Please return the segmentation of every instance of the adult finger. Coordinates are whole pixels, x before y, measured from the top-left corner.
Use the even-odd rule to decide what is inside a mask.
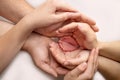
[[[36,65],[44,71],[54,76],[55,77],[57,77],[57,73],[50,65],[43,61],[40,61],[38,65]]]
[[[81,22],[89,24],[92,29],[96,32],[100,31],[98,30],[100,29],[96,26],[96,22],[90,18],[84,15],[85,14],[77,13],[73,13],[69,14],[71,16],[68,16],[67,20],[69,17],[72,21],[72,19],[75,20],[75,19],[77,20],[73,22]]]
[[[92,78],[97,68],[96,64],[97,66],[98,56],[98,48],[96,48],[91,52],[90,59],[88,62],[88,66],[89,66],[87,70],[86,69],[86,74],[89,73],[91,74],[90,78]]]
[[[86,71],[87,72],[91,73],[92,71],[93,73],[94,64],[95,66],[95,61],[94,61],[96,57],[95,55],[96,53],[96,49],[95,48],[91,51],[90,56],[88,62],[88,66],[89,66]]]
[[[61,75],[64,75],[68,73],[69,71],[69,70],[64,68],[60,66],[58,66],[56,70],[57,73]]]
[[[86,33],[91,31],[94,32],[90,27],[91,26],[85,23],[72,22],[72,23],[66,25],[59,29],[58,31],[62,33],[74,32],[77,28],[78,29],[85,33]],[[88,29],[91,30],[89,31],[88,32]]]
[[[65,12],[63,13],[61,13],[57,15],[55,15],[56,23],[64,21],[71,19],[74,19],[72,20],[77,19],[81,19],[76,21],[78,22],[83,22],[89,24],[92,29],[96,32],[100,31],[99,30],[99,28],[97,27],[95,22],[89,18],[84,16],[79,13]]]
[[[78,65],[82,63],[82,62],[86,62],[88,59],[89,55],[89,51],[83,50],[84,51],[80,51],[79,55],[74,59],[67,60],[66,62],[67,63],[63,65]]]
[[[99,49],[97,47],[95,51],[96,51],[95,54],[96,52],[95,56],[95,60],[94,58],[95,66],[94,64],[95,68],[94,72],[96,72],[98,67],[98,59]]]
[[[55,32],[56,36],[54,37],[59,37],[68,36],[72,36],[74,34],[72,33],[60,33],[58,30]]]
[[[30,52],[36,66],[40,69],[56,77],[57,77],[57,72],[48,64],[50,63],[49,60],[50,62],[48,54],[48,50],[46,46],[41,47],[40,45],[39,48],[35,48],[34,50]],[[33,47],[34,47],[34,46],[33,45]],[[40,49],[41,49],[41,50],[40,51]],[[41,54],[42,54],[42,55],[41,56]]]
[[[58,31],[62,33],[67,33],[74,32],[77,28],[79,24],[80,23],[74,22],[71,23],[66,25],[59,29]]]
[[[84,71],[87,67],[87,64],[85,62],[81,64],[76,67],[76,68],[69,72],[68,73],[64,78],[64,80],[76,80],[79,75],[84,72]]]
[[[55,20],[54,19],[55,23],[63,22],[70,19],[75,16],[76,16],[77,13],[71,12],[63,12],[61,13],[57,13],[53,15],[53,16]]]
[[[68,3],[63,0],[60,0],[58,3],[58,0],[54,0],[56,4],[56,8],[58,11],[69,12],[77,12],[79,11],[68,4]]]
[[[92,79],[92,78],[94,75],[96,63],[97,58],[96,60],[98,53],[99,52],[95,49],[94,48],[91,52],[91,54],[88,61],[88,67],[85,72],[84,75],[85,77],[86,75],[86,79]],[[79,76],[79,78],[80,78],[80,77]]]
[[[76,16],[72,16],[78,21],[76,22],[81,22],[89,24],[92,29],[96,32],[100,31],[98,30],[100,29],[96,26],[96,22],[94,20],[87,16],[82,13],[78,12],[80,13],[76,14]]]
[[[69,70],[63,67],[54,59],[52,55],[49,56],[51,56],[50,59],[51,64],[50,62],[51,67],[55,68],[54,69],[57,73],[57,74],[61,75],[65,75]]]
[[[58,62],[63,65],[66,59],[64,53],[60,48],[58,44],[54,42],[53,41],[50,45],[50,50],[52,55],[57,61]]]

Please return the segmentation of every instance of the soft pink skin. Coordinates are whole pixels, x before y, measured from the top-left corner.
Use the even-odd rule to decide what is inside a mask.
[[[70,52],[76,50],[80,47],[76,41],[72,36],[64,36],[66,37],[61,37],[58,42],[61,49],[65,52]]]

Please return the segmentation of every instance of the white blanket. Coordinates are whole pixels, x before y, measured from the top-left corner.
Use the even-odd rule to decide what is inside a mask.
[[[83,13],[84,13],[92,18],[96,21],[99,28],[100,28],[100,32],[98,34],[97,32],[98,39],[102,40],[103,41],[109,41],[116,40],[120,40],[120,8],[120,0],[65,0],[68,2],[73,6],[75,7]],[[56,78],[54,78],[43,72],[35,66],[34,65],[31,58],[28,54],[27,52],[20,51],[13,61],[0,77],[2,78],[0,80],[63,80],[62,77]],[[36,7],[37,6],[45,0],[27,0],[30,4]],[[104,80],[104,79],[98,72],[93,80]]]

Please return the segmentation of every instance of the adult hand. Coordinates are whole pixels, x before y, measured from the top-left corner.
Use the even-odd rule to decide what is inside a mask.
[[[28,51],[31,55],[31,56],[37,67],[50,74],[56,77],[57,77],[58,74],[63,75],[67,73],[68,71],[69,70],[65,69],[58,64],[51,55],[49,49],[49,43],[53,42],[52,41],[52,40],[46,37],[40,36],[39,34],[33,33],[32,33],[25,43],[23,47],[23,49]]]
[[[68,19],[75,14],[72,14],[77,11],[70,6],[66,5],[66,3],[65,3],[61,0],[60,0],[58,4],[58,0],[47,0],[37,8],[31,13],[26,16],[26,18],[30,25],[31,26],[35,28],[43,28],[59,22],[64,21]],[[64,13],[59,14],[55,13],[60,10],[65,11]]]
[[[29,25],[33,30],[33,28],[36,29],[41,29],[44,31],[38,30],[36,31],[39,33],[45,35],[50,36],[50,34],[48,34],[63,26],[63,23],[67,20],[71,20],[85,22],[91,25],[96,32],[97,30],[95,26],[96,23],[92,20],[79,12],[78,11],[74,9],[62,0],[59,1],[59,4],[58,1],[59,0],[48,0],[45,2],[31,13],[26,16],[27,21]],[[56,26],[53,26],[54,25]]]
[[[63,33],[59,34],[56,32],[59,28],[64,26],[66,24],[63,22],[59,22],[61,23],[54,24],[50,26],[40,29],[41,28],[39,28],[34,31],[42,35],[49,37],[62,37],[64,35],[71,35],[69,34],[63,34],[65,33],[61,34]]]
[[[52,37],[60,37],[64,35],[64,36],[67,35],[71,35],[69,34],[62,34],[58,32],[57,32],[59,28],[63,27],[64,26],[73,22],[74,21],[79,22],[83,22],[88,23],[95,32],[99,31],[98,30],[98,29],[94,21],[90,18],[86,16],[79,12],[80,13],[76,13],[77,15],[77,16],[71,17],[71,20],[68,20],[64,21],[64,20],[55,24],[49,26],[41,29],[39,28],[36,29],[35,32],[39,33],[45,36]],[[63,12],[58,12],[61,13],[65,13]],[[78,20],[75,19],[80,19]]]
[[[95,33],[90,27],[91,26],[86,23],[78,23],[74,22],[72,23],[71,23],[65,26],[60,29],[59,28],[59,32],[63,33],[61,34],[65,33],[63,34],[68,33],[73,33],[73,36],[81,47],[87,49],[92,49],[97,47],[99,43],[97,40]]]
[[[60,64],[69,69],[73,69],[74,68],[78,65],[83,62],[86,62],[88,59],[89,55],[89,51],[88,50],[84,50],[78,49],[74,51],[70,52],[65,52],[62,50],[61,49],[58,44],[59,43],[52,42],[52,44],[50,44],[50,48],[52,56],[57,60]]]
[[[90,56],[88,62],[89,63],[85,63],[85,62],[79,65],[74,69],[66,74],[64,78],[64,80],[91,80],[93,78],[95,71],[96,73],[98,62],[98,49],[93,49],[90,54]]]

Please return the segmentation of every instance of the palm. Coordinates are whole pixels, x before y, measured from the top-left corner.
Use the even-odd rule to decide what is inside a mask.
[[[42,69],[42,70],[51,74],[55,76],[58,74],[64,74],[68,71],[67,70],[62,68],[53,58],[50,53],[48,49],[49,45],[50,42],[51,44],[52,40],[50,39],[36,34],[32,34],[28,39],[25,44],[24,46],[25,46],[27,50],[31,55],[33,59],[33,60],[38,68]]]
[[[59,43],[53,43],[49,46],[51,46],[50,51],[51,49],[52,54],[57,61],[65,67],[69,69],[73,69],[74,68],[78,65],[83,62],[86,62],[88,59],[89,55],[89,51],[78,49],[74,51],[70,52],[66,52],[62,51],[58,44]],[[65,63],[68,62],[68,64]]]

